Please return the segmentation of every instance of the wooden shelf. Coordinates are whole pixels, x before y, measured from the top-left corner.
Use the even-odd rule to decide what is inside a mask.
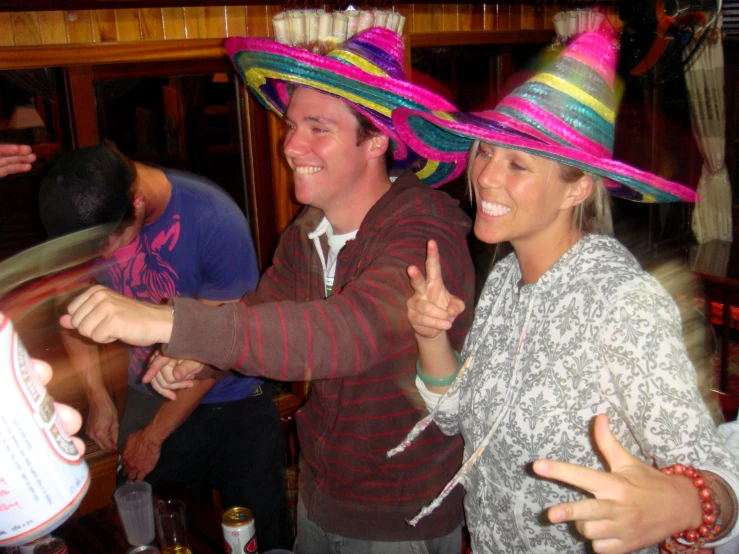
[[[6,70],[51,67],[139,62],[162,62],[220,58],[226,60],[226,54],[223,39],[199,39],[195,40],[177,40],[130,42],[74,45],[32,46],[16,46],[0,48],[0,70]]]
[[[227,59],[222,39],[198,39],[196,40],[176,40],[74,45],[34,46],[17,46],[0,48],[0,70],[5,70],[82,65],[179,61],[183,62],[201,59]],[[408,38],[410,49],[420,47],[478,45],[491,44],[544,43],[551,41],[554,36],[554,30],[538,29],[534,30],[461,31],[421,33],[410,34]],[[224,68],[231,67],[224,62]]]
[[[483,31],[457,31],[422,33],[411,34],[408,39],[411,48],[426,47],[460,46],[529,43],[546,43],[551,41],[555,34],[553,30],[545,29],[536,29],[532,30],[505,30]]]

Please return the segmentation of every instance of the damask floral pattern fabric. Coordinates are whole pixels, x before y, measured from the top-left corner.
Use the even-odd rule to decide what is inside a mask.
[[[726,450],[695,386],[696,377],[681,338],[681,321],[676,305],[657,281],[647,274],[621,244],[609,237],[588,234],[535,283],[520,287],[521,273],[514,253],[500,262],[491,272],[476,308],[474,321],[462,355],[473,354],[472,364],[463,379],[458,413],[438,413],[436,423],[446,434],[463,433],[466,459],[498,421],[502,423],[487,449],[465,478],[465,507],[475,553],[547,553],[586,552],[586,546],[572,526],[544,524],[546,508],[586,497],[573,488],[536,477],[529,466],[538,458],[550,458],[599,469],[604,468],[593,450],[589,430],[595,414],[607,412],[613,433],[634,456],[660,467],[677,461],[721,469],[739,476],[738,464]]]

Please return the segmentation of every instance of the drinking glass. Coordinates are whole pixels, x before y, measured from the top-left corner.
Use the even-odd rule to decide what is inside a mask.
[[[118,510],[122,520],[127,540],[130,544],[135,546],[146,545],[152,542],[155,536],[152,495],[151,485],[146,482],[130,482],[121,486],[115,491],[114,496]]]
[[[163,500],[158,502],[155,509],[158,540],[161,548],[162,554],[192,554],[187,537],[187,531],[185,515],[185,510],[186,506],[184,502],[177,500]]]

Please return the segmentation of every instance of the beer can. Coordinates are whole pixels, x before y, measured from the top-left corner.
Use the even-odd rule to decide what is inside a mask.
[[[250,510],[242,507],[233,507],[224,512],[222,519],[222,525],[226,547],[226,553],[232,554],[253,553],[258,552],[255,525],[254,519]]]
[[[17,547],[16,547],[19,554],[34,554],[36,547],[50,540],[53,537],[49,534],[46,535],[41,537],[28,543],[23,544]]]
[[[59,418],[53,405],[53,401],[37,377],[27,352],[9,320],[0,313],[0,388],[2,399],[0,403],[0,547],[26,544],[46,535],[65,521],[76,509],[90,486],[89,470]]]
[[[66,544],[61,538],[52,537],[36,546],[33,552],[35,554],[70,554]]]

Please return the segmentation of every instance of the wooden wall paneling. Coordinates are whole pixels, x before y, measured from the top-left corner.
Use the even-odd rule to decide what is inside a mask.
[[[473,31],[480,31],[485,29],[485,5],[472,5],[470,8],[470,24],[467,30]]]
[[[539,7],[535,7],[533,10],[533,29],[543,29],[547,28],[547,17],[548,11],[544,6]]]
[[[93,14],[93,26],[96,27],[99,34],[100,42],[117,42],[119,39],[116,21],[116,10],[108,9],[106,10],[96,10]]]
[[[223,6],[217,6],[215,7],[204,7],[204,14],[205,15],[204,22],[205,26],[203,38],[223,38],[227,36],[226,29],[226,8]]]
[[[429,4],[429,30],[437,32],[444,30],[444,4]]]
[[[15,42],[13,34],[12,14],[8,12],[4,13],[0,13],[0,46],[13,46]]]
[[[239,87],[241,108],[243,142],[247,181],[247,194],[250,222],[261,271],[270,265],[272,256],[277,243],[279,230],[273,222],[275,201],[273,191],[274,183],[272,168],[270,141],[262,140],[269,132],[268,112],[256,99],[243,84]]]
[[[472,6],[473,17],[472,15],[472,24],[470,30],[475,31],[492,29],[494,20],[494,11],[489,4],[476,4]]]
[[[284,5],[274,4],[220,5],[205,1],[201,6],[175,7],[122,7],[110,8],[106,3],[101,9],[33,12],[16,11],[0,13],[0,46],[42,44],[86,43],[123,41],[221,38],[246,34],[253,36],[272,36],[271,15],[284,9]],[[395,9],[407,16],[406,33],[475,30],[552,28],[551,18],[558,8],[553,6],[469,3],[456,4],[433,3],[429,4],[399,4]],[[19,27],[14,34],[11,12]],[[246,22],[242,20],[242,11],[246,12]],[[228,19],[235,17],[232,25]]]
[[[37,10],[125,8],[141,8],[151,4],[152,0],[32,0]],[[163,7],[231,5],[250,5],[265,4],[264,0],[157,0],[156,4]],[[0,11],[24,11],[23,4],[15,0],[0,0]],[[543,0],[512,0],[517,4],[535,5],[541,4]],[[612,0],[588,0],[587,4],[597,4],[601,6],[612,4]],[[373,0],[370,4],[374,7],[387,7],[389,3],[385,0]],[[290,2],[294,6],[306,6],[311,7],[315,6],[317,2]],[[278,5],[283,5],[284,1],[272,0],[267,0],[267,4]],[[398,0],[396,4],[413,3],[406,0]],[[569,0],[570,4],[583,4],[584,2],[576,2]],[[433,0],[433,3],[443,3],[443,0]]]
[[[122,42],[135,41],[140,41],[142,38],[142,32],[139,13],[139,9],[117,9],[115,12],[116,25],[118,37],[118,41]]]
[[[266,15],[263,21],[263,31],[260,32],[260,36],[273,37],[274,33],[273,26],[271,21],[272,17],[282,11],[279,6],[269,5],[271,6],[266,6]],[[327,5],[323,5],[319,4],[318,7],[324,7],[324,9],[329,9]],[[259,30],[258,27],[255,32]]]
[[[226,36],[230,37],[247,35],[247,12],[245,7],[241,6],[227,6],[225,9],[225,16]]]
[[[293,200],[292,186],[292,175],[282,153],[282,143],[284,128],[281,120],[275,113],[269,112],[269,138],[272,166],[274,205],[275,223],[278,232],[282,231],[291,221],[301,207]]]
[[[502,5],[498,4],[496,7],[496,11],[495,30],[508,30],[512,29],[511,20],[510,6],[506,5]]]
[[[402,15],[406,17],[406,21],[403,33],[406,37],[410,32],[410,20],[412,17],[412,5],[403,4],[403,5],[395,5],[395,11]]]
[[[446,46],[467,46],[487,44],[497,44],[546,43],[551,41],[554,36],[553,30],[538,30],[502,30],[458,32],[438,33],[434,32],[416,33],[409,36],[410,43],[412,48],[421,47]]]
[[[246,36],[270,36],[273,34],[271,20],[272,14],[268,6],[246,6]]]
[[[469,4],[458,5],[458,22],[457,24],[458,30],[466,31],[472,29],[472,20],[473,6]]]
[[[430,5],[426,4],[412,4],[412,11],[406,25],[409,34],[427,32],[431,31],[430,16]]]
[[[64,44],[68,43],[68,36],[64,18],[64,13],[60,11],[46,11],[42,12],[36,12],[41,34],[42,44]],[[2,25],[0,22],[0,29],[2,29]]]
[[[507,9],[509,16],[509,29],[513,30],[517,30],[522,29],[522,15],[521,6],[515,5],[508,5]]]
[[[456,31],[460,30],[459,11],[459,6],[456,4],[442,4],[440,12],[441,16],[441,28],[437,30],[446,31]]]
[[[222,39],[204,39],[196,41],[181,40],[161,41],[148,41],[75,45],[56,45],[53,49],[45,46],[11,47],[0,48],[0,70],[46,67],[71,67],[78,65],[156,61],[160,62],[173,61],[183,61],[207,59],[218,59],[226,56]]]
[[[544,7],[544,28],[549,29],[554,29],[553,19],[556,14],[563,9],[559,6],[546,4]]]
[[[87,10],[77,10],[64,12],[65,21],[68,33],[68,38],[70,43],[89,43],[94,42],[92,28],[92,12]]]
[[[165,40],[176,40],[188,38],[186,33],[185,18],[185,8],[162,8],[163,31]]]
[[[75,148],[94,145],[99,142],[98,125],[93,86],[93,72],[91,66],[69,67],[66,72],[68,99],[72,121],[73,140]]]
[[[205,38],[204,13],[204,8],[200,7],[185,7],[184,12],[185,34],[186,38],[191,40],[194,39]]]
[[[536,28],[536,13],[542,10],[536,10],[531,6],[520,6],[520,28],[524,30],[528,30]]]
[[[141,29],[141,36],[143,41],[154,40],[165,40],[164,32],[162,8],[141,8],[139,11],[139,17]]]
[[[35,12],[17,12],[11,14],[11,19],[13,31],[14,43],[17,45],[38,45],[42,43],[40,29],[38,19]]]

